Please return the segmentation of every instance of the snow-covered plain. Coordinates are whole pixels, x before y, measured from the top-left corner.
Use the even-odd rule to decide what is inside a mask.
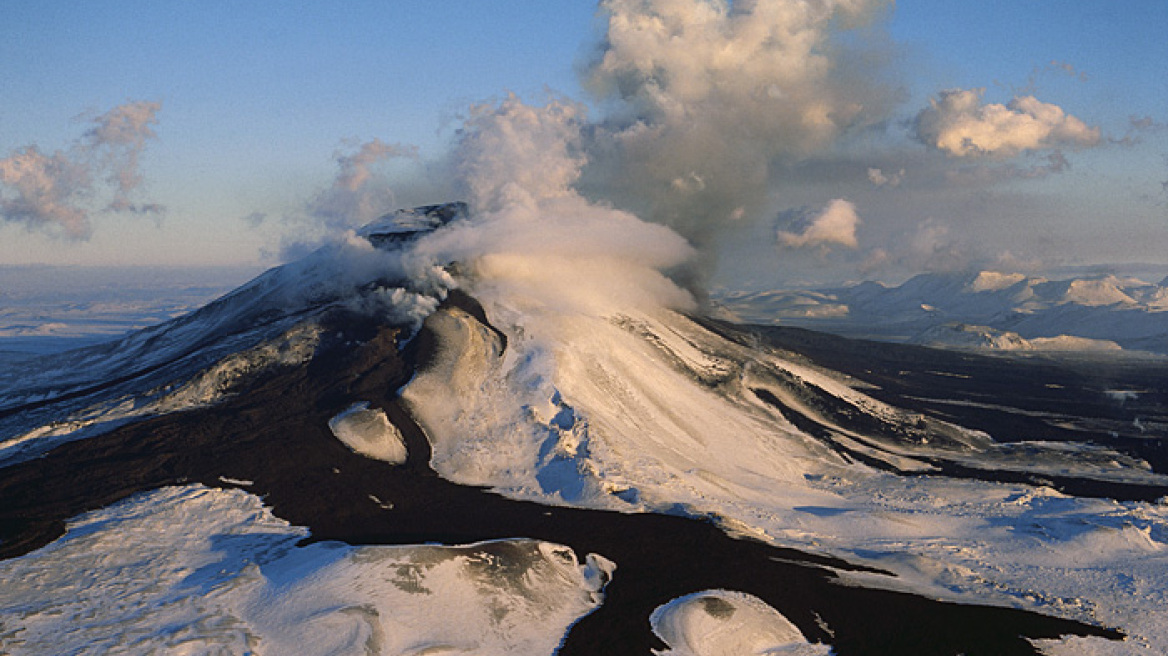
[[[982,463],[992,468],[1154,485],[1168,482],[1140,461],[1099,446],[1037,442],[1022,450],[1004,448],[986,434],[909,412],[867,396],[852,380],[763,345],[731,340],[685,314],[695,308],[689,296],[660,273],[688,258],[687,246],[662,228],[569,195],[453,219],[428,233],[372,240],[395,232],[393,222],[262,277],[206,311],[125,339],[102,352],[114,361],[171,362],[191,336],[213,336],[212,357],[161,371],[177,377],[170,388],[153,373],[145,379],[174,393],[135,407],[153,415],[218,402],[233,358],[245,358],[249,370],[304,361],[320,335],[313,318],[321,307],[345,307],[398,323],[421,321],[439,338],[437,357],[402,390],[402,397],[433,446],[432,468],[452,481],[489,487],[506,496],[554,505],[706,517],[728,532],[877,567],[896,574],[840,573],[852,584],[902,590],[953,601],[1010,606],[1120,628],[1126,640],[1070,639],[1039,644],[1047,654],[1142,654],[1168,651],[1168,503],[1073,497],[1048,487],[941,477],[935,462]],[[572,621],[596,606],[605,576],[621,577],[620,564],[531,540],[458,547],[355,547],[324,543],[296,547],[306,530],[282,523],[246,492],[184,487],[153,491],[74,520],[66,536],[36,552],[0,563],[0,647],[16,654],[52,649],[253,653],[552,653]],[[714,590],[664,605],[654,617],[654,628],[676,654],[725,654],[719,633],[732,630],[743,646],[779,653],[825,653],[826,646],[809,644],[774,610],[735,590]],[[398,462],[397,435],[379,412],[358,406],[334,418],[332,434],[360,453]],[[60,440],[57,428],[84,421],[96,403],[112,404],[120,392],[77,402],[75,414],[43,423],[35,412],[7,444],[40,453]],[[70,391],[110,371],[75,371],[85,352],[57,356],[32,379],[35,394]],[[437,308],[448,288],[459,287],[482,304],[488,324],[456,306]],[[278,306],[287,309],[261,333],[223,331]],[[847,416],[863,416],[888,430],[867,433],[847,423]],[[8,381],[7,403],[28,402],[17,382]],[[417,215],[408,215],[397,226],[415,227]]]
[[[58,352],[110,340],[136,330],[192,312],[260,272],[253,267],[221,267],[191,268],[0,266],[0,363],[39,354]]]

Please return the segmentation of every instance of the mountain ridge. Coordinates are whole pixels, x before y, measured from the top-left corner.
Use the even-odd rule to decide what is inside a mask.
[[[1072,337],[1099,342],[1067,340],[1045,343],[1040,349],[1074,351],[1110,348],[1109,341],[1124,349],[1168,355],[1168,280],[1151,284],[1137,278],[1107,274],[1058,280],[1015,273],[984,270],[953,273],[922,273],[894,287],[873,281],[823,289],[721,293],[715,299],[729,316],[748,323],[798,325],[848,335],[907,342],[938,337],[938,327],[959,324],[984,327],[1004,333],[1016,333],[1021,340],[1053,339]],[[939,342],[942,346],[1004,350],[1029,350],[1035,347],[1004,335],[1005,340],[986,340],[983,344]]]

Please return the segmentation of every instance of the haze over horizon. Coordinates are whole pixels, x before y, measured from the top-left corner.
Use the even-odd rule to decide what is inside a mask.
[[[0,29],[0,60],[7,70],[0,113],[0,264],[151,265],[256,265],[288,258],[327,235],[400,207],[475,196],[459,144],[490,120],[543,126],[508,162],[478,161],[479,166],[540,166],[547,152],[570,172],[551,183],[672,227],[703,251],[704,276],[719,284],[749,288],[802,280],[887,279],[924,271],[971,266],[1037,271],[1059,266],[1141,262],[1168,264],[1168,78],[1168,51],[1159,29],[1168,22],[1168,7],[1159,2],[1084,2],[1066,6],[965,3],[628,1],[609,0],[598,9],[587,4],[434,2],[423,6],[367,4],[289,9],[277,3],[159,6],[146,3],[6,3],[8,19]]]

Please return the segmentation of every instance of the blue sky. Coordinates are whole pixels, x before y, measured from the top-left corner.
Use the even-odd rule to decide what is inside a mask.
[[[305,228],[307,207],[338,175],[338,158],[371,141],[416,147],[419,158],[378,161],[376,171],[399,205],[445,200],[449,187],[432,179],[469,105],[515,93],[531,104],[543,103],[546,89],[588,104],[590,119],[603,123],[617,101],[587,95],[578,75],[605,35],[607,15],[588,2],[522,1],[294,3],[284,2],[73,2],[0,0],[0,158],[36,151],[92,160],[100,153],[133,156],[137,183],[112,192],[106,169],[93,168],[89,185],[66,200],[86,215],[84,234],[72,234],[13,209],[19,191],[12,175],[0,193],[10,204],[0,223],[0,264],[238,264],[274,262],[282,246]],[[860,129],[844,132],[797,157],[773,155],[767,199],[743,224],[719,230],[720,278],[732,285],[766,286],[777,280],[884,277],[955,264],[1032,267],[1131,261],[1168,262],[1168,79],[1167,2],[1157,1],[897,2],[862,32],[842,31],[838,43],[856,45],[887,106]],[[1031,97],[1082,124],[1061,123],[1042,143],[978,144],[974,155],[944,149],[946,130],[958,129],[948,105],[936,111],[935,131],[921,131],[927,108],[946,90],[983,90],[966,122],[1016,98]],[[150,136],[133,146],[101,141],[94,128],[116,108],[150,102]],[[807,230],[836,198],[852,203],[855,240],[816,241]],[[116,211],[110,195],[133,207],[164,206],[160,211]],[[775,232],[809,236],[776,242]]]

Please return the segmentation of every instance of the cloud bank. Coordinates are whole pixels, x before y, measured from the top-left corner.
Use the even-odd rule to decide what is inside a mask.
[[[161,103],[138,101],[118,106],[90,121],[92,125],[68,150],[45,154],[35,145],[26,146],[0,161],[0,219],[72,239],[87,239],[92,233],[91,215],[101,197],[110,197],[102,209],[110,212],[161,213],[165,208],[156,204],[137,204],[132,201],[133,193],[144,183],[139,171],[140,157],[148,141],[156,136],[153,130]]]

